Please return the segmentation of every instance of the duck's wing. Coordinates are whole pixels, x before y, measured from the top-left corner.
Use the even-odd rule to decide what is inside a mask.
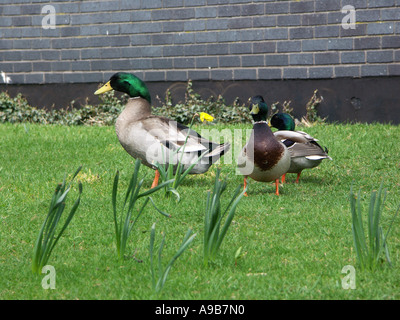
[[[307,136],[300,132],[294,131],[284,130],[274,131],[274,136],[280,141],[286,140],[290,140],[294,142],[302,143],[306,143],[310,141],[310,140]]]
[[[313,137],[307,133],[302,131],[295,131],[295,132],[300,134],[304,136],[307,139],[311,141],[317,141],[319,140]]]
[[[226,144],[221,145],[205,139],[195,131],[184,125],[164,117],[155,116],[151,116],[141,121],[143,127],[149,135],[151,135],[153,139],[157,141],[161,144],[174,151],[184,147],[184,153],[190,153],[195,152],[202,153],[208,150],[209,152],[204,156],[213,156],[227,149]]]
[[[187,134],[188,137],[185,148],[185,151],[190,152],[199,150],[208,150],[209,152],[205,154],[205,157],[219,157],[225,154],[230,148],[230,143],[222,143],[220,144],[209,140],[202,137],[200,134],[186,126],[179,123],[175,123],[177,124],[177,129],[184,135],[186,140]]]
[[[290,151],[293,157],[305,157],[310,160],[332,159],[328,154],[328,150],[323,148],[318,144],[318,140],[306,133],[301,131],[285,131],[283,130],[274,132],[275,137],[281,140]]]
[[[292,157],[304,157],[310,160],[315,160],[328,159],[332,160],[330,156],[327,153],[319,144],[314,141],[309,142],[305,143],[298,143],[288,140],[283,141],[283,142],[288,148],[291,153]]]

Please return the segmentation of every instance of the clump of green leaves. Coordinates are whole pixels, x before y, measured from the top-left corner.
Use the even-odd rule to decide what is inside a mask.
[[[220,169],[216,169],[216,174],[213,193],[208,192],[206,205],[204,225],[204,265],[208,266],[209,261],[214,260],[225,236],[232,221],[238,204],[240,200],[245,193],[247,188],[242,193],[240,184],[236,189],[229,203],[224,210],[221,207],[221,199],[223,194],[226,190],[227,184],[226,179],[223,181],[219,179],[220,173]],[[224,218],[226,222],[222,222]]]
[[[183,124],[187,124],[191,123],[193,114],[203,112],[214,115],[216,122],[227,123],[243,123],[250,122],[251,118],[245,104],[241,104],[237,98],[232,105],[228,105],[220,94],[216,99],[212,96],[206,100],[202,99],[200,95],[194,91],[192,81],[189,80],[187,84],[185,95],[185,100],[183,103],[173,104],[170,91],[167,91],[164,101],[157,97],[161,106],[153,109],[154,114],[167,117]]]
[[[20,93],[15,98],[11,98],[7,92],[0,92],[0,123],[27,123],[71,125],[94,125],[101,126],[114,124],[116,119],[121,112],[129,97],[125,94],[120,98],[116,97],[113,90],[98,97],[102,100],[98,105],[94,106],[87,103],[83,106],[78,108],[74,108],[74,101],[71,102],[71,105],[65,108],[46,110],[33,107],[28,102]]]
[[[158,261],[157,266],[158,270],[158,274],[156,275],[153,256],[154,256],[155,229],[155,223],[151,227],[150,244],[149,250],[150,256],[150,266],[152,278],[152,282],[153,290],[157,293],[161,291],[165,283],[169,273],[174,263],[181,255],[195,238],[196,234],[192,234],[192,230],[188,230],[182,242],[180,247],[176,253],[165,267],[163,269],[162,262],[162,253],[165,243],[165,234],[163,234],[163,238],[158,251]]]
[[[371,194],[367,219],[367,234],[365,232],[362,214],[360,189],[356,198],[351,187],[350,196],[350,203],[352,218],[352,226],[353,238],[358,262],[362,270],[366,269],[373,271],[383,262],[382,255],[384,254],[389,265],[391,265],[387,241],[393,222],[399,212],[400,206],[393,218],[385,235],[383,231],[380,222],[387,191],[383,189],[383,181],[378,191],[372,191]]]
[[[67,187],[65,177],[63,183],[57,185],[56,189],[50,203],[49,211],[45,220],[40,230],[34,246],[32,265],[32,269],[33,273],[41,273],[42,268],[46,265],[55,246],[63,233],[71,221],[80,203],[80,198],[82,191],[82,184],[79,182],[79,195],[71,209],[69,214],[65,220],[64,224],[56,237],[56,230],[66,206],[66,200],[71,187],[72,182],[82,168],[80,166],[73,176],[73,177]]]
[[[46,114],[45,110],[35,108],[30,106],[28,102],[19,92],[15,98],[11,98],[7,92],[0,92],[0,122],[3,123],[9,122],[10,123],[19,123],[23,122],[42,123],[46,122]]]
[[[100,103],[96,105],[91,105],[87,103],[81,107],[75,108],[73,100],[68,107],[48,110],[40,109],[30,106],[26,99],[19,93],[15,98],[11,98],[7,92],[0,92],[0,122],[22,123],[27,122],[45,124],[76,125],[94,125],[101,126],[114,124],[116,119],[123,109],[129,97],[126,93],[119,98],[113,90],[105,93],[99,97]],[[191,122],[192,115],[196,113],[204,112],[212,114],[216,117],[216,121],[224,123],[241,123],[251,121],[250,117],[244,104],[240,104],[237,98],[232,105],[227,105],[225,101],[221,95],[216,98],[211,97],[204,101],[199,94],[194,91],[192,82],[189,80],[186,87],[185,100],[183,103],[173,104],[170,91],[167,91],[164,101],[159,100],[161,105],[153,109],[153,114],[158,115],[165,116],[180,123],[187,124]]]
[[[139,180],[139,173],[141,162],[140,160],[135,160],[135,167],[126,192],[120,217],[118,219],[117,206],[117,199],[119,176],[119,171],[115,175],[112,193],[112,202],[115,230],[117,251],[119,258],[123,261],[128,238],[134,226],[143,212],[143,211],[150,200],[154,207],[157,211],[165,216],[170,217],[170,215],[157,208],[149,195],[164,187],[166,185],[173,181],[166,181],[160,184],[156,187],[144,192],[139,193],[144,181],[143,178]],[[141,197],[147,197],[137,214],[134,219],[134,209],[137,202]]]
[[[91,105],[87,103],[83,106],[78,108],[74,107],[74,101],[71,102],[71,106],[63,109],[52,109],[47,115],[47,121],[50,123],[64,125],[79,125],[102,126],[108,126],[113,125],[127,102],[129,96],[125,94],[118,98],[113,90],[99,96],[100,103],[96,105]]]
[[[45,124],[76,125],[89,125],[104,126],[113,125],[130,97],[125,94],[118,97],[113,90],[99,96],[100,103],[96,105],[91,105],[86,102],[85,106],[75,108],[73,100],[67,108],[46,110],[37,108],[30,106],[26,99],[20,93],[14,98],[10,97],[7,92],[0,92],[0,122],[22,123],[27,122]],[[245,103],[241,103],[237,97],[229,106],[221,95],[216,98],[212,96],[205,100],[199,94],[194,91],[192,82],[190,79],[187,83],[184,102],[175,104],[172,101],[171,91],[167,91],[164,99],[162,100],[157,96],[160,106],[152,108],[155,115],[163,116],[183,124],[190,124],[193,114],[203,112],[211,114],[215,117],[215,122],[224,123],[247,123],[252,121],[251,117]],[[315,90],[313,95],[308,102],[306,106],[306,114],[302,121],[309,124],[316,123],[323,123],[327,119],[319,117],[317,108],[323,100],[318,94],[318,90]],[[278,107],[283,110],[281,112],[292,114],[293,108],[290,107],[291,101],[284,101],[283,103],[277,102],[271,105],[272,115],[278,111]]]

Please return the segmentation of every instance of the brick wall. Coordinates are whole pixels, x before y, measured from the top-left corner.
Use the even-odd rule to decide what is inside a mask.
[[[2,0],[0,6],[0,71],[4,71],[17,84],[100,82],[107,80],[111,74],[117,71],[133,71],[146,81],[229,80],[309,79],[326,79],[346,77],[359,77],[400,75],[400,0],[308,0],[286,1],[214,0],[164,0],[74,1]],[[345,5],[353,5],[356,11],[356,29],[344,29],[341,24],[346,14],[341,11]],[[40,11],[49,3],[56,11],[56,29],[44,29],[41,24],[46,15]]]

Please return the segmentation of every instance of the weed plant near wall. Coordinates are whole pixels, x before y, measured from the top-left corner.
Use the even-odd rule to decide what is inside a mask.
[[[204,112],[211,115],[215,118],[215,122],[224,123],[244,123],[251,122],[251,118],[248,111],[246,104],[240,104],[238,99],[235,99],[232,105],[228,105],[220,94],[216,99],[212,96],[206,100],[203,100],[200,95],[193,90],[191,81],[188,81],[186,89],[185,98],[184,102],[173,105],[172,100],[171,93],[167,91],[164,101],[157,97],[161,104],[159,108],[154,108],[153,113],[160,116],[164,116],[184,124],[188,124],[192,121],[193,114]]]

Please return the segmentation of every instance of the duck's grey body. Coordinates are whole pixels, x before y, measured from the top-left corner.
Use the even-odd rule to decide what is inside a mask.
[[[117,119],[116,124],[116,132],[119,140],[124,149],[133,157],[141,160],[143,164],[154,169],[156,162],[163,164],[168,164],[171,162],[176,165],[180,161],[185,170],[203,154],[202,158],[192,169],[189,173],[194,174],[205,173],[213,163],[215,163],[230,147],[229,143],[221,144],[215,143],[203,138],[194,131],[183,125],[169,119],[162,117],[151,115],[151,107],[148,101],[142,98],[130,98],[124,109]],[[180,148],[179,152],[175,152]]]
[[[291,163],[290,167],[286,173],[301,173],[302,170],[316,167],[325,159],[333,160],[327,153],[317,142],[318,140],[306,133],[301,131],[292,131],[282,130],[274,132],[274,135],[283,142],[288,149],[291,155]],[[291,138],[290,133],[298,135],[302,135],[307,140],[304,142],[296,142],[290,139]]]

